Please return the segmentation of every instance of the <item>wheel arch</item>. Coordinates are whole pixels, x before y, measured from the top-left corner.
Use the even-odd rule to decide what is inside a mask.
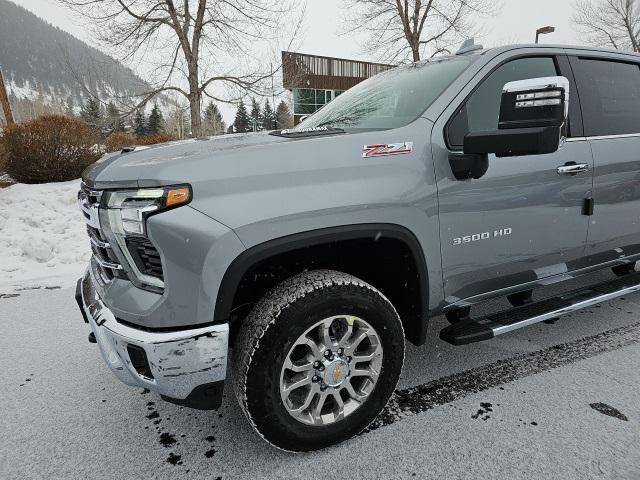
[[[224,273],[218,292],[214,313],[214,324],[230,321],[237,294],[243,280],[257,265],[291,252],[299,252],[316,247],[332,245],[342,245],[346,242],[363,241],[370,245],[381,240],[391,240],[403,245],[409,252],[415,268],[416,298],[406,300],[410,302],[416,302],[411,305],[411,315],[407,314],[408,310],[398,306],[407,339],[413,344],[420,345],[425,341],[428,322],[429,279],[425,255],[417,237],[407,228],[396,224],[378,223],[374,224],[356,224],[324,228],[301,232],[266,241],[248,249],[235,258]],[[361,278],[385,293],[385,288],[370,281],[366,278]],[[396,295],[388,295],[394,306],[398,299]],[[345,273],[353,273],[346,269]]]

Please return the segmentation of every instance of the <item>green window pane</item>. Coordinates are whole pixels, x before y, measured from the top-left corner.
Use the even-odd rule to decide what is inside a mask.
[[[315,91],[312,89],[294,89],[294,103],[307,104],[315,104]]]

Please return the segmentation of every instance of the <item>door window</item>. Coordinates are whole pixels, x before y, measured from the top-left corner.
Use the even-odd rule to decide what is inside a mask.
[[[571,59],[575,74],[583,111],[584,130],[586,136],[602,136],[640,133],[640,65],[611,61],[588,59]]]
[[[498,128],[499,115],[502,92],[506,83],[533,78],[557,76],[557,68],[553,57],[532,57],[513,60],[499,67],[487,77],[461,107],[449,123],[447,130],[447,140],[450,148],[461,148],[467,133],[475,131],[488,130],[494,130]]]

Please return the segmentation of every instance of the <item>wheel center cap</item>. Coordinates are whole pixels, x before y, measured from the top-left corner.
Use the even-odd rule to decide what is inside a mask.
[[[342,384],[347,377],[349,373],[349,367],[347,362],[340,358],[332,361],[326,364],[324,373],[323,380],[326,385],[330,387],[336,387]]]

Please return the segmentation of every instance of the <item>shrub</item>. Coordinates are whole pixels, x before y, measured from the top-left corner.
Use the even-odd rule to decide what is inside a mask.
[[[138,142],[135,137],[131,135],[124,132],[115,132],[108,136],[105,142],[106,150],[108,152],[114,152],[120,150],[125,147],[129,146],[136,145]]]
[[[135,143],[138,145],[150,145],[154,144],[167,142],[176,140],[176,137],[174,135],[165,133],[156,133],[137,137]]]
[[[13,183],[12,179],[6,174],[6,151],[4,145],[4,139],[1,133],[0,135],[0,188],[5,188]]]
[[[84,169],[98,159],[101,155],[94,131],[81,120],[60,115],[48,115],[8,127],[4,134],[4,146],[6,150],[5,170],[14,180],[24,183],[40,183],[72,180],[79,177]]]

